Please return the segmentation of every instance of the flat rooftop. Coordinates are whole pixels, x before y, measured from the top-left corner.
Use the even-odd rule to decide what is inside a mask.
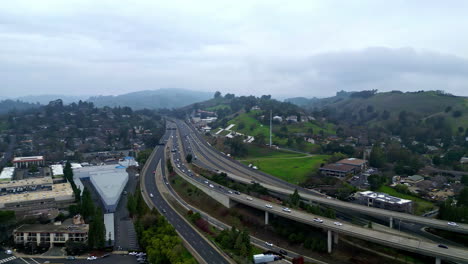
[[[45,185],[52,185],[53,183],[52,177],[44,177],[40,178],[31,178],[22,180],[18,180],[2,183],[0,183],[0,189],[3,188],[26,187],[25,186]]]
[[[9,194],[0,196],[0,209],[5,203],[22,202],[38,200],[49,199],[53,198],[58,201],[69,200],[74,200],[74,194],[71,186],[69,182],[65,183],[56,184],[52,185],[52,190],[44,191],[40,191],[28,192],[16,194]]]
[[[91,182],[99,194],[105,205],[110,207],[115,206],[118,202],[120,198],[122,192],[124,188],[128,181],[128,174],[126,171],[126,167],[118,164],[112,164],[114,165],[92,166],[73,169],[75,179],[76,178],[89,178]]]
[[[56,176],[65,174],[63,172],[63,165],[59,164],[55,164],[50,166],[52,170],[53,175]]]
[[[15,168],[13,167],[5,167],[0,174],[0,181],[5,180],[11,180],[14,174]]]
[[[352,165],[356,166],[360,165],[358,166],[365,164],[366,162],[365,160],[354,158],[346,158],[348,159],[343,159],[337,162],[338,163]]]
[[[392,203],[401,204],[410,203],[413,201],[409,200],[400,198],[389,195],[385,193],[381,193],[369,191],[364,191],[366,192],[359,192],[360,195],[363,196],[388,203]]]
[[[15,232],[30,232],[34,233],[36,232],[53,233],[51,232],[58,233],[85,233],[89,231],[89,225],[87,224],[81,224],[77,225],[71,224],[64,224],[64,223],[59,225],[51,224],[24,224],[19,227],[15,229]]]
[[[334,163],[332,164],[328,164],[319,169],[322,170],[327,170],[343,172],[347,172],[351,171],[355,169],[355,166],[344,164]]]
[[[16,157],[13,159],[13,163],[20,162],[37,161],[43,161],[44,159],[44,157],[42,156],[31,156],[27,157]]]

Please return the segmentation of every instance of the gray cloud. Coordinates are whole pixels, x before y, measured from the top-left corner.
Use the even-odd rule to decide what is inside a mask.
[[[408,3],[404,1],[378,1],[369,0],[356,4],[340,1],[299,1],[286,5],[280,0],[238,2],[208,1],[197,2],[171,1],[167,3],[156,1],[108,1],[43,1],[15,1],[0,5],[0,94],[11,96],[48,93],[91,94],[116,94],[145,89],[176,87],[213,91],[218,90],[240,94],[271,94],[279,96],[329,96],[340,90],[380,89],[384,91],[397,89],[404,90],[439,89],[467,96],[468,74],[468,37],[461,33],[468,23],[468,18],[464,12],[468,4],[462,1],[453,3],[450,8],[443,3]]]

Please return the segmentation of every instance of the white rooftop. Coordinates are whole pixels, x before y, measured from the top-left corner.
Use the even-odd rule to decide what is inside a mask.
[[[30,156],[28,157],[15,157],[13,160],[13,162],[18,162],[35,161],[42,160],[45,158],[42,156]]]
[[[0,174],[0,180],[11,180],[14,174],[14,172],[15,168],[13,167],[5,167]]]
[[[73,169],[74,177],[81,178],[89,178],[91,182],[99,194],[106,207],[107,211],[114,211],[119,201],[122,192],[125,186],[128,181],[128,174],[125,167],[121,165],[117,164],[112,165],[92,166]]]
[[[107,213],[105,214],[104,215],[104,222],[106,231],[105,238],[106,242],[107,242],[109,238],[109,234],[110,234],[110,238],[113,242],[115,240],[114,237],[115,230],[114,225],[114,213]]]
[[[365,191],[363,192],[359,192],[360,195],[363,196],[388,203],[391,203],[396,204],[394,203],[401,204],[410,203],[413,201],[409,200],[400,198],[389,195],[385,193],[381,193],[369,191]]]
[[[63,165],[59,164],[53,164],[55,165],[51,165],[52,172],[54,176],[62,175],[64,174],[63,171]]]

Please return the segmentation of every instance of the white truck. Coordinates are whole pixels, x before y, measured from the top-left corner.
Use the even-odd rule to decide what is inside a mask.
[[[258,254],[253,256],[254,262],[255,264],[264,263],[272,262],[276,260],[276,256],[272,254]]]

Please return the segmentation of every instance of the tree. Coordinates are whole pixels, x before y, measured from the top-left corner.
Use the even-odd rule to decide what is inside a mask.
[[[461,183],[462,183],[466,186],[468,186],[468,175],[463,175],[461,178]]]
[[[187,153],[186,158],[187,163],[191,163],[193,156],[192,158],[192,154],[188,154]]]
[[[462,116],[462,112],[459,110],[457,110],[453,112],[452,115],[454,118],[458,118],[458,117]]]
[[[92,220],[90,226],[88,238],[88,244],[90,248],[96,248],[94,249],[104,248],[106,239],[105,237],[106,233],[102,211],[99,207],[95,212]]]
[[[372,229],[372,223],[373,222],[369,221],[367,227],[371,229]]]
[[[370,175],[367,179],[370,185],[370,189],[373,191],[377,190],[384,182],[385,184],[385,178],[384,176],[380,176],[376,174],[372,174],[374,175]]]
[[[221,96],[221,92],[217,91],[216,91],[214,95],[214,98],[217,99],[217,98],[221,98],[222,94]]]
[[[464,187],[460,193],[458,199],[457,206],[463,206],[468,207],[468,187]]]
[[[290,195],[289,200],[292,205],[296,207],[299,206],[301,199],[301,198],[299,194],[297,189],[295,189],[294,193]]]
[[[87,222],[89,220],[91,216],[95,214],[95,208],[94,203],[92,199],[91,194],[87,188],[85,187],[83,191],[83,195],[82,196],[80,210],[81,214]]]
[[[369,161],[370,166],[378,168],[382,168],[385,164],[386,160],[385,155],[382,149],[381,149],[377,144],[373,146],[370,156]]]

